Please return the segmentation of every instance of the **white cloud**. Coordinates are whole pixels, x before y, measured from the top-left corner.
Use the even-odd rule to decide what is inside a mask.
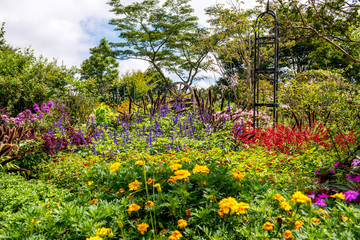
[[[6,0],[0,0],[0,21],[6,22],[5,27],[7,43],[13,46],[22,48],[31,47],[34,51],[36,55],[42,55],[50,59],[56,58],[59,63],[63,63],[68,66],[80,66],[81,62],[89,57],[89,48],[96,46],[99,42],[101,38],[105,37],[111,40],[116,40],[117,33],[112,31],[113,26],[108,25],[108,21],[115,16],[109,11],[111,8],[107,3],[108,0]],[[228,0],[192,0],[191,3],[195,10],[195,14],[199,17],[200,24],[205,25],[207,18],[205,14],[204,9],[216,3],[224,3]],[[144,70],[149,66],[146,62],[137,60],[120,61],[120,71],[123,73],[128,70],[137,69]],[[133,0],[124,0],[124,5],[135,1]],[[202,85],[206,85],[204,81]]]

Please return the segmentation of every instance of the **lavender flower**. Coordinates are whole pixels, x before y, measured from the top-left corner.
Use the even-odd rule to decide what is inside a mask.
[[[36,104],[35,105],[34,103],[33,108],[35,112],[39,112],[40,110],[39,106]]]
[[[360,160],[358,159],[354,159],[351,165],[354,166],[356,166],[360,164]]]
[[[307,195],[307,197],[311,199],[315,199],[315,192],[310,193],[312,194]]]
[[[315,199],[315,203],[312,205],[325,207],[328,205],[325,203],[325,199],[323,199],[319,197]]]

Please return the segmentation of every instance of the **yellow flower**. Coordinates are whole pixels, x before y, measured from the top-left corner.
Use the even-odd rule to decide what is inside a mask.
[[[98,201],[95,197],[94,199],[91,200],[90,204],[92,204],[97,205]]]
[[[86,238],[86,240],[102,240],[104,239],[98,236],[93,236],[95,237]]]
[[[112,237],[114,235],[112,230],[111,228],[107,228],[103,227],[101,228],[96,230],[96,235],[101,236],[105,236]]]
[[[39,220],[34,223],[37,224],[38,224],[42,221]]]
[[[166,181],[172,183],[177,181],[177,180],[176,176],[170,176],[170,178]]]
[[[189,162],[191,160],[188,158],[184,157],[180,159],[185,162]]]
[[[339,199],[343,199],[341,200],[345,199],[345,195],[342,193],[337,193],[332,195],[331,196],[331,197]]]
[[[181,220],[178,220],[178,225],[176,226],[180,229],[182,229],[186,227],[187,225],[187,221],[183,219],[179,219]]]
[[[221,218],[223,218],[225,214],[229,213],[225,211],[225,209],[220,208],[217,212]]]
[[[341,215],[342,220],[344,221],[348,221],[350,219],[348,217]]]
[[[233,179],[238,180],[243,180],[244,179],[244,175],[238,170],[236,170],[236,171],[232,173],[232,175]]]
[[[315,217],[313,217],[312,220],[314,225],[317,225],[319,222],[321,220]]]
[[[181,166],[183,165],[176,163],[170,165],[170,169],[173,171],[175,171],[183,167]]]
[[[132,212],[136,212],[140,210],[140,206],[134,203],[130,205],[128,209],[128,213],[130,216]]]
[[[287,239],[293,239],[294,237],[291,232],[290,230],[286,230],[283,235],[284,238]]]
[[[120,188],[118,192],[116,192],[116,194],[123,193],[125,192],[123,188]]]
[[[320,214],[322,214],[324,218],[329,218],[328,212],[324,210],[321,208],[317,210]]]
[[[145,204],[145,208],[154,206],[154,202],[149,200],[149,202],[148,200]]]
[[[267,231],[273,230],[273,224],[269,223],[271,222],[267,222],[263,225],[263,229]]]
[[[50,215],[52,212],[52,210],[51,210],[47,212],[46,215]]]
[[[292,210],[292,208],[289,204],[288,202],[281,202],[280,207],[282,209],[286,211],[288,211]]]
[[[311,203],[311,199],[309,198],[305,195],[299,191],[295,192],[292,196],[292,197],[291,201],[302,204],[305,203]]]
[[[140,165],[141,166],[145,165],[145,161],[141,160],[138,161],[137,162],[136,160],[135,165]]]
[[[118,163],[111,164],[110,167],[110,172],[116,172],[119,168],[121,164],[121,163],[118,162]]]
[[[129,184],[128,185],[130,191],[138,190],[142,188],[140,186],[142,183],[136,180],[135,181]]]
[[[146,181],[147,185],[149,185],[154,184],[152,183],[156,180],[154,179],[150,178]]]
[[[93,183],[93,181],[88,181],[88,185],[91,186]]]
[[[182,180],[187,181],[190,179],[188,177],[192,174],[187,170],[178,170],[173,174],[175,174],[175,178],[178,180]]]
[[[50,203],[47,202],[45,203],[41,206],[46,207],[50,206]]]
[[[196,164],[192,171],[194,174],[201,173],[206,174],[210,172],[210,171],[207,166],[201,166],[197,164]]]
[[[249,208],[249,204],[248,203],[240,202],[234,206],[232,210],[238,215],[241,214],[245,214],[247,209]]]
[[[173,239],[179,240],[179,239],[183,237],[183,235],[177,230],[176,230],[173,232],[172,233],[170,237],[175,237]]]
[[[294,226],[294,230],[297,230],[301,228],[303,224],[303,221],[295,221]]]
[[[158,183],[154,184],[154,187],[157,188],[158,191],[161,192],[161,185]]]
[[[143,235],[144,235],[144,232],[147,232],[147,227],[148,229],[149,225],[145,223],[140,223],[142,224],[137,225],[137,228],[139,232]]]
[[[284,202],[285,200],[285,199],[282,195],[278,194],[277,193],[274,197],[274,201],[275,200],[279,202]]]

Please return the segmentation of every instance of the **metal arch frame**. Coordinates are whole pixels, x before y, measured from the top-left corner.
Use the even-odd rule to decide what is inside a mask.
[[[276,110],[278,106],[277,100],[278,80],[278,75],[279,67],[278,69],[279,57],[279,26],[278,22],[277,17],[274,11],[270,10],[269,5],[269,0],[268,0],[266,10],[265,12],[260,13],[256,19],[255,25],[257,29],[255,33],[254,56],[254,76],[253,87],[254,97],[253,108],[253,127],[258,129],[259,125],[259,119],[257,118],[258,112],[258,107],[262,106],[271,107],[273,108],[273,120],[274,126],[278,121],[278,116]],[[273,103],[259,103],[259,73],[269,73],[274,75],[273,82]],[[260,45],[274,45],[274,68],[270,68],[260,69]],[[259,19],[264,17],[267,14],[273,17],[275,21],[274,31],[275,37],[260,37],[259,28]],[[265,40],[267,39],[274,39],[274,42],[261,42],[261,40]]]

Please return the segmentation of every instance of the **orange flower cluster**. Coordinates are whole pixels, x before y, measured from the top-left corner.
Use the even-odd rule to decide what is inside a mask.
[[[220,210],[219,208],[218,213],[219,214],[221,218],[222,217],[230,212],[230,214],[234,214],[235,213],[237,215],[241,214],[245,214],[247,209],[249,208],[249,204],[242,202],[237,202],[235,198],[231,197],[227,197],[229,198],[222,199],[219,203]]]

